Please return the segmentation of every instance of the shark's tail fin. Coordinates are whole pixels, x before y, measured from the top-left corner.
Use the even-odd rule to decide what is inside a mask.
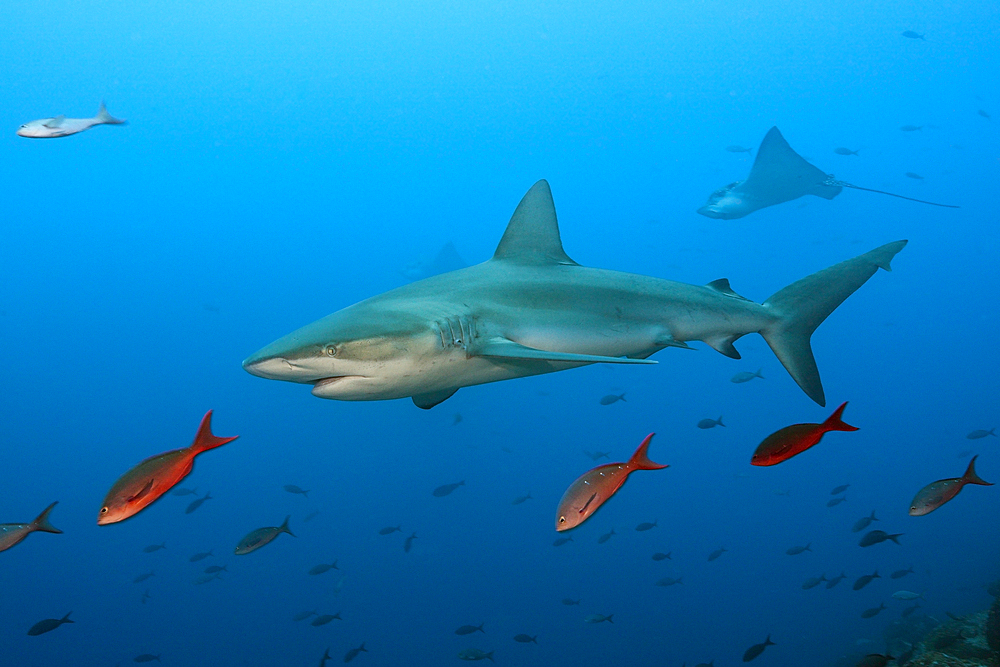
[[[862,285],[880,268],[890,272],[890,261],[908,242],[904,240],[887,244],[866,253],[813,274],[786,287],[770,297],[763,305],[777,315],[777,320],[760,332],[772,350],[792,377],[808,396],[821,405],[825,405],[825,397],[810,343],[811,334],[842,302]]]
[[[108,124],[127,124],[126,120],[113,117],[107,110],[104,102],[102,101],[100,105],[99,110],[95,118],[99,123]]]

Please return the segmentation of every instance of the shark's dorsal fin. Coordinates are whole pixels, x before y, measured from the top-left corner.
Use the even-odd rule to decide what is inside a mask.
[[[451,397],[459,388],[451,388],[445,390],[412,396],[412,400],[415,405],[422,409],[430,409]]]
[[[709,283],[705,286],[715,291],[725,295],[745,301],[751,301],[735,292],[731,287],[728,279],[722,278]]]
[[[834,199],[841,191],[841,187],[824,184],[830,178],[821,170],[811,164],[795,152],[781,134],[777,127],[772,127],[762,141],[752,169],[746,180],[740,187],[743,192],[751,193],[766,206],[787,201],[809,193],[827,199]]]
[[[50,119],[43,125],[48,128],[53,129],[57,128],[61,126],[65,120],[65,115],[60,115]]]
[[[495,252],[493,260],[536,265],[550,264],[577,265],[574,261],[567,256],[562,247],[552,195],[547,181],[539,179],[524,196],[517,207]]]

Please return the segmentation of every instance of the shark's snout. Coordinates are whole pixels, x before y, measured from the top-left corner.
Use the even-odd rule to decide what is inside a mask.
[[[256,376],[268,379],[274,379],[281,380],[288,379],[289,374],[295,371],[294,365],[284,358],[271,356],[266,356],[255,354],[243,361],[242,366],[249,373]]]

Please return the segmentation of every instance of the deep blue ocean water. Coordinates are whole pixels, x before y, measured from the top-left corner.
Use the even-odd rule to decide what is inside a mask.
[[[1000,480],[998,439],[966,440],[968,431],[998,427],[997,206],[1000,140],[1000,10],[994,2],[758,2],[604,3],[52,2],[7,8],[0,30],[0,173],[6,194],[0,220],[0,346],[3,356],[0,522],[27,522],[57,499],[51,519],[64,535],[36,534],[0,556],[0,666],[116,665],[146,652],[173,666],[316,665],[327,646],[335,663],[364,641],[357,665],[458,665],[463,648],[493,651],[497,665],[732,665],[769,634],[774,642],[753,664],[768,667],[833,664],[839,657],[883,650],[882,631],[908,604],[889,597],[900,588],[924,593],[923,611],[941,619],[987,607],[985,584],[998,578],[1000,487],[972,487],[930,517],[906,515],[913,493],[935,479],[961,476],[972,451],[983,479]],[[522,194],[540,177],[551,182],[566,252],[579,263],[698,284],[726,276],[736,291],[758,302],[801,277],[890,241],[909,238],[908,247],[837,310],[812,338],[829,405],[821,409],[800,391],[759,336],[740,339],[741,362],[711,351],[663,350],[652,367],[597,366],[465,389],[426,413],[407,400],[360,403],[317,400],[303,386],[252,378],[239,363],[263,345],[321,316],[404,283],[403,269],[451,241],[469,264],[489,258]],[[832,202],[808,196],[731,222],[695,214],[712,190],[747,176],[753,157],[723,150],[733,144],[755,148],[773,124],[810,162],[850,183],[963,207],[953,211],[847,189]],[[241,439],[200,457],[185,485],[213,495],[195,514],[183,513],[190,498],[167,496],[124,524],[96,526],[101,499],[118,476],[147,456],[189,444],[205,411],[215,409],[214,433]],[[624,461],[648,432],[657,432],[649,455],[670,469],[639,473],[562,547],[553,547],[555,507],[566,486],[593,465],[582,450],[603,450]],[[789,423],[821,421],[842,401],[857,433],[830,433],[818,447],[772,469],[749,466],[750,453],[766,435]],[[91,117],[101,100],[128,122],[46,142],[14,136],[22,122],[57,115]],[[280,524],[287,514],[294,533],[246,557],[231,555],[239,538],[256,527]],[[872,510],[902,542],[861,549],[850,526]],[[855,577],[911,567],[916,574],[850,591]],[[75,623],[34,638],[25,634],[34,622],[70,612]],[[291,618],[311,608],[344,617],[320,628]],[[801,590],[805,578],[848,574],[838,588]],[[228,566],[223,581],[192,584],[209,563]],[[847,502],[828,509],[829,489],[848,482]],[[733,385],[731,375],[759,367],[766,379]],[[727,427],[700,431],[697,421],[722,414]],[[335,559],[341,569],[310,577],[309,567]],[[487,634],[455,636],[457,626],[482,623]],[[445,499],[430,495],[435,486],[465,480]],[[602,395],[623,392],[628,401],[602,407]],[[814,551],[790,558],[785,549],[808,542]],[[859,613],[882,602],[890,608],[870,620]],[[683,577],[683,586],[655,587],[662,576]],[[614,615],[614,624],[582,622],[596,613]],[[282,490],[287,483],[310,489],[309,499]],[[216,557],[190,564],[189,555],[211,549]],[[518,632],[538,636],[538,645],[513,642]]]

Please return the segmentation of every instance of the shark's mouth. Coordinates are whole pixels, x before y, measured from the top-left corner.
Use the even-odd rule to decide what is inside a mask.
[[[350,378],[358,379],[360,378],[364,378],[364,376],[354,375],[347,375],[343,376],[336,376],[323,378],[313,382],[314,389],[319,389],[330,386],[340,381]]]

